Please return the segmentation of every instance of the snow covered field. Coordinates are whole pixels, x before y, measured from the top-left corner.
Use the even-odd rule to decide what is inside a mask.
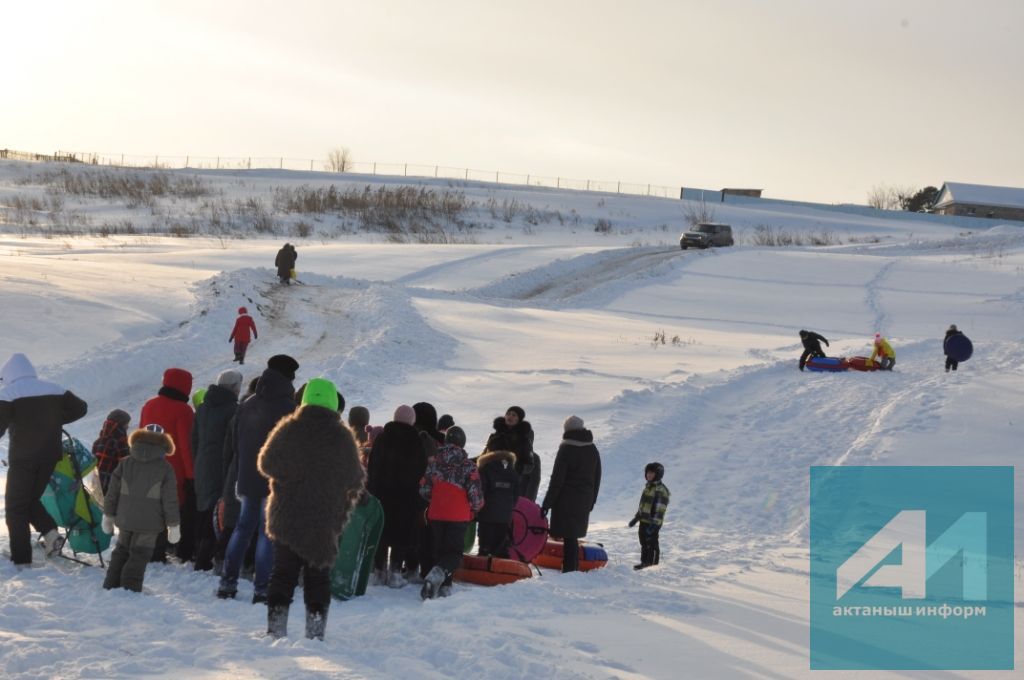
[[[1019,456],[1024,402],[1024,227],[1004,225],[969,233],[943,223],[867,217],[786,206],[721,206],[715,219],[733,223],[741,239],[733,249],[679,251],[683,204],[673,200],[467,185],[476,201],[492,197],[580,218],[538,224],[487,218],[457,244],[389,243],[378,234],[237,240],[205,237],[31,235],[27,224],[8,224],[0,235],[0,362],[17,350],[30,355],[42,377],[59,382],[89,401],[89,415],[68,429],[90,443],[109,409],[122,407],[136,417],[168,366],[188,368],[201,386],[232,365],[228,337],[238,305],[249,306],[261,335],[250,349],[245,378],[255,377],[270,354],[289,353],[300,361],[299,382],[321,375],[337,382],[349,405],[366,405],[373,424],[384,424],[397,404],[429,401],[466,429],[471,453],[483,447],[493,418],[518,403],[534,426],[546,481],[566,415],[584,418],[602,454],[604,477],[588,540],[604,543],[612,559],[606,569],[586,574],[551,574],[491,590],[457,585],[453,598],[421,603],[416,589],[371,588],[366,597],[333,605],[325,642],[264,639],[266,609],[250,605],[244,580],[238,601],[218,601],[215,578],[177,565],[148,567],[145,595],[102,591],[102,571],[59,561],[21,572],[0,561],[0,678],[190,677],[487,678],[784,678],[812,676],[808,668],[808,489],[810,465],[1015,465]],[[672,500],[662,534],[662,564],[639,574],[631,568],[640,555],[634,530],[626,528],[643,486],[643,466],[654,459],[664,463]],[[799,328],[816,330],[831,340],[830,355],[868,354],[874,332],[886,334],[898,353],[892,374],[798,373]],[[329,181],[295,173],[205,174],[234,200],[282,185]],[[839,236],[832,247],[752,246],[749,234],[765,223],[805,234],[826,229]],[[975,341],[975,355],[954,374],[943,373],[942,334],[954,322]],[[284,240],[297,244],[300,286],[279,287],[270,265]],[[0,162],[0,202],[43,191],[14,181],[40,167]],[[112,222],[129,209],[108,202],[68,198],[66,206]],[[1017,629],[1021,629],[1024,522],[1017,505]],[[1011,677],[958,671],[890,674],[903,677]],[[593,230],[602,217],[613,223],[609,234]],[[1016,472],[1016,491],[1024,488],[1024,467]],[[0,524],[0,548],[7,548],[6,527]]]

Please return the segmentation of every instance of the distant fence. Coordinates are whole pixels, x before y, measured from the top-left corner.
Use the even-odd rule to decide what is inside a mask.
[[[678,198],[680,188],[632,182],[568,178],[432,165],[403,163],[355,162],[349,161],[345,167],[344,173],[473,181],[526,186],[670,198]],[[234,157],[139,155],[81,152],[57,152],[51,155],[37,154],[0,149],[0,157],[21,160],[70,162],[119,167],[160,169],[203,169],[226,170],[277,169],[282,170],[336,172],[329,161],[322,159],[300,159],[281,157]]]

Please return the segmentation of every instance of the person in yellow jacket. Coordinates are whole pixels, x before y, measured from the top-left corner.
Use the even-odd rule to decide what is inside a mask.
[[[895,363],[895,352],[889,342],[878,333],[875,333],[873,351],[867,365],[872,365],[876,357],[880,357],[879,366],[880,370],[892,370]]]

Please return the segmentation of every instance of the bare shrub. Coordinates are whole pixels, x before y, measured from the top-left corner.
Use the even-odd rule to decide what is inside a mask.
[[[303,220],[301,220],[293,225],[291,231],[292,235],[301,238],[307,238],[313,233],[313,228],[311,224]]]
[[[353,163],[353,159],[350,149],[346,147],[338,147],[328,152],[328,160],[326,166],[327,170],[331,172],[341,173],[348,172],[352,169]]]
[[[801,246],[805,245],[822,246],[838,245],[842,242],[834,233],[828,230],[813,231],[808,233],[791,231],[770,224],[761,224],[754,227],[754,232],[749,241],[754,245],[767,246]]]
[[[594,230],[595,232],[604,234],[608,234],[612,231],[613,225],[609,219],[605,218],[599,218],[595,223]]]
[[[510,199],[504,199],[502,203],[502,208],[501,212],[502,218],[506,223],[511,223],[515,218],[518,212],[521,210],[522,206],[517,199],[514,197]]]
[[[197,224],[187,224],[179,222],[173,222],[168,226],[167,231],[168,235],[179,238],[188,238],[196,234],[198,230]]]
[[[241,221],[249,226],[256,232],[262,234],[275,234],[277,230],[275,221],[261,199],[257,197],[250,197],[246,199],[237,201],[236,206],[236,210]]]
[[[685,222],[692,227],[702,223],[714,222],[715,216],[715,210],[713,206],[709,206],[703,198],[699,201],[686,201],[683,208],[683,214]]]
[[[907,202],[918,192],[915,188],[907,186],[902,186],[887,184],[877,184],[869,190],[867,197],[867,204],[871,207],[883,210],[902,210]]]
[[[813,246],[825,246],[836,245],[840,243],[840,239],[832,232],[828,230],[819,230],[821,231],[810,232],[808,235],[808,243]]]
[[[115,169],[94,169],[70,171],[66,167],[58,170],[49,170],[30,175],[18,182],[25,184],[36,184],[44,186],[53,194],[68,194],[82,196],[94,196],[106,199],[124,200],[129,208],[152,207],[157,198],[167,197],[193,199],[210,194],[209,189],[198,177],[157,172],[141,173]]]

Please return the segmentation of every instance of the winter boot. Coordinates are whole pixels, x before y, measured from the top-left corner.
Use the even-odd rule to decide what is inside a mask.
[[[267,594],[265,593],[254,592],[252,599],[252,604],[263,604],[267,603],[268,599]]]
[[[48,558],[55,557],[60,554],[67,539],[55,529],[50,529],[42,538],[45,556]]]
[[[287,636],[287,626],[289,609],[289,605],[272,605],[268,606],[268,626],[267,635],[275,639],[279,639]]]
[[[388,587],[393,588],[401,588],[408,584],[400,570],[395,569],[390,572],[388,576],[387,583]]]
[[[424,579],[424,583],[421,590],[421,597],[423,600],[435,598],[440,588],[448,576],[440,566],[434,566]]]
[[[634,564],[633,569],[638,571],[646,568],[652,565],[644,563],[643,563],[639,563],[641,564]]]
[[[441,585],[438,591],[437,596],[440,598],[446,598],[450,596],[452,592],[452,585]]]
[[[325,631],[329,605],[325,604],[320,608],[311,608],[307,606],[306,613],[306,638],[323,641]]]

